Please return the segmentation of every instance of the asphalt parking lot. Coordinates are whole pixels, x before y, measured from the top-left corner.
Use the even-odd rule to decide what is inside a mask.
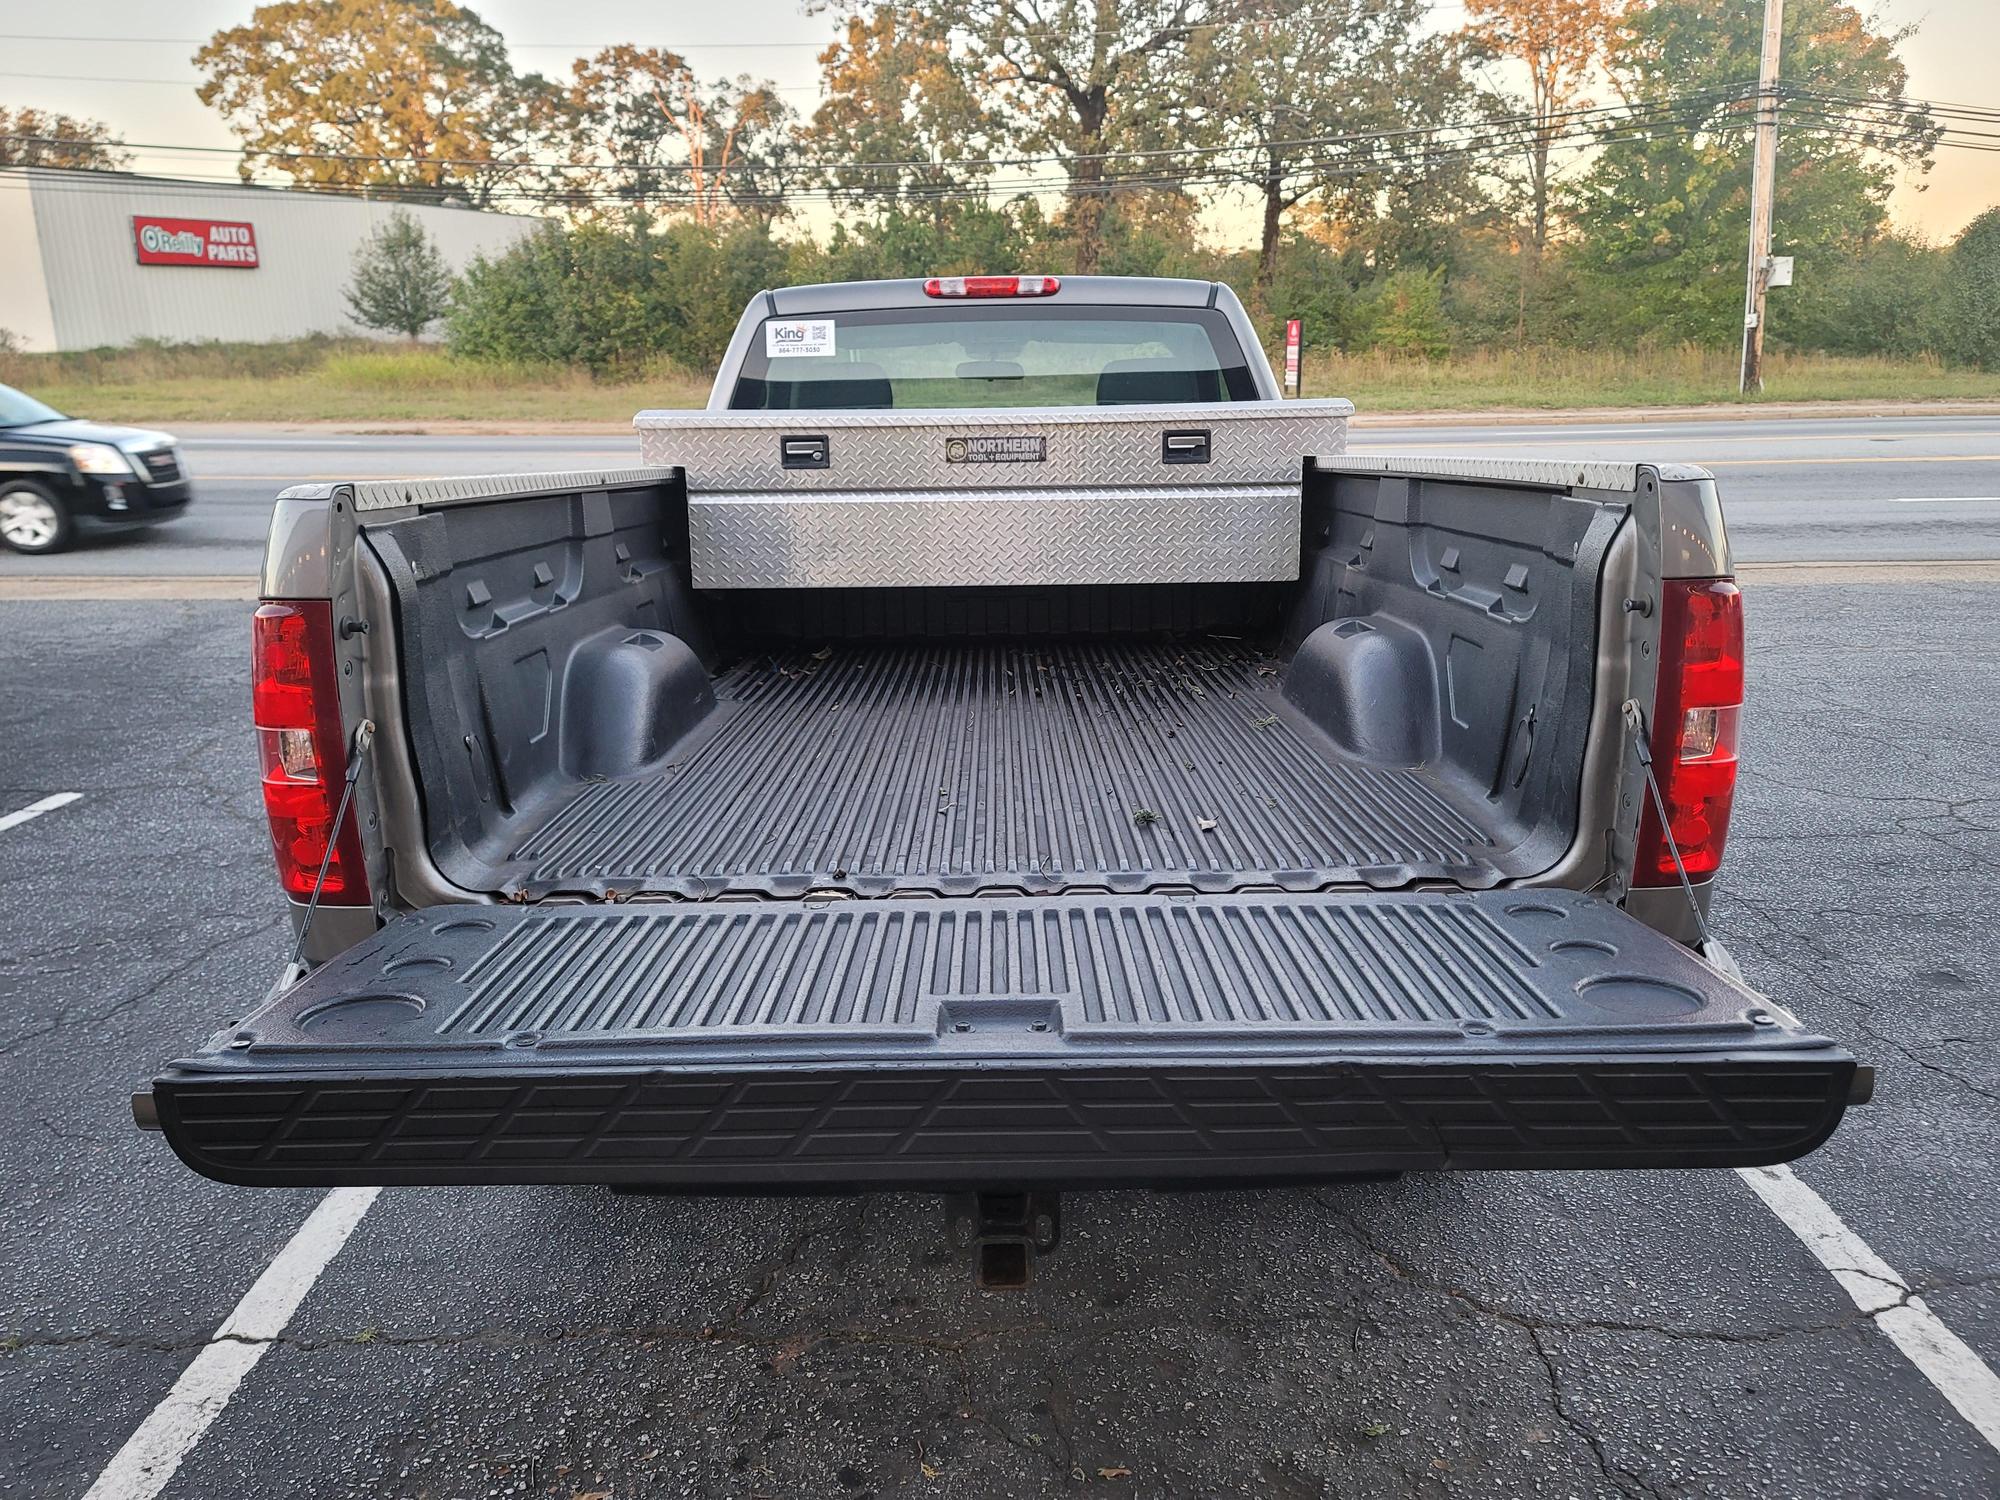
[[[1795,1173],[1876,1256],[1874,1316],[1737,1173],[1414,1175],[1394,1183],[1265,1193],[1074,1195],[1063,1247],[1024,1294],[976,1293],[928,1198],[657,1200],[576,1189],[389,1189],[371,1202],[275,1334],[217,1331],[325,1195],[232,1189],[192,1176],[128,1118],[131,1088],[259,1000],[287,951],[248,735],[244,604],[222,600],[0,600],[0,817],[69,791],[78,798],[0,830],[0,1362],[0,1495],[82,1496],[206,1351],[226,1344],[248,1371],[158,1493],[168,1496],[951,1496],[1989,1496],[2000,1493],[2000,1408],[1986,1387],[2000,1354],[2000,927],[1991,914],[2000,829],[1993,709],[2000,699],[2000,569],[1950,521],[1909,522],[1941,539],[1882,547],[1857,529],[1937,467],[1882,465],[1776,528],[1762,558],[1841,562],[1747,573],[1751,649],[1745,768],[1717,925],[1755,984],[1878,1066],[1878,1095]],[[1924,1364],[1888,1335],[1921,1304],[1964,1350]],[[1868,568],[1917,550],[1957,565]],[[1956,450],[1977,455],[1990,419],[1970,419]]]

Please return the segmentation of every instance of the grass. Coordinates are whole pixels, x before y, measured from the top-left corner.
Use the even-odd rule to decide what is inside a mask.
[[[1766,357],[1764,393],[1748,400],[1737,395],[1738,357],[1734,352],[1689,347],[1633,352],[1549,349],[1472,351],[1433,361],[1380,355],[1306,354],[1303,373],[1306,394],[1347,396],[1363,412],[1673,406],[1716,403],[1760,403],[1826,400],[1913,401],[1940,399],[2000,399],[2000,373],[1954,368],[1935,360],[1774,353]]]
[[[129,349],[53,354],[0,354],[0,382],[18,387],[65,412],[107,420],[164,424],[189,421],[354,422],[486,420],[515,422],[626,421],[641,407],[697,407],[706,401],[709,380],[663,365],[604,380],[570,368],[483,363],[457,359],[436,348],[387,346],[363,340],[310,339],[278,344],[141,345]]]
[[[708,378],[664,365],[605,379],[568,368],[478,363],[454,358],[439,349],[317,338],[274,344],[150,345],[62,354],[0,354],[0,381],[23,388],[60,409],[107,420],[162,424],[191,421],[498,422],[624,422],[643,406],[698,407],[707,398]],[[1738,401],[1733,353],[1689,347],[1625,353],[1550,349],[1474,351],[1433,360],[1306,351],[1306,394],[1347,396],[1364,412],[1669,406]],[[2000,399],[2000,374],[1953,368],[1933,360],[1773,354],[1762,401]]]

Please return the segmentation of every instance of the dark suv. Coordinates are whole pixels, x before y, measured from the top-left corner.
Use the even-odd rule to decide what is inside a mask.
[[[43,554],[65,550],[84,528],[122,528],[155,524],[182,514],[192,496],[173,437],[162,432],[72,419],[12,387],[0,386],[0,543],[22,553]]]

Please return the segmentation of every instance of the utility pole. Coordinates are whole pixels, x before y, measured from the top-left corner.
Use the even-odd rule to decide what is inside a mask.
[[[1760,58],[1751,200],[1751,211],[1740,389],[1744,395],[1761,391],[1766,293],[1771,264],[1772,226],[1779,98],[1778,85],[1784,0],[1765,0]]]

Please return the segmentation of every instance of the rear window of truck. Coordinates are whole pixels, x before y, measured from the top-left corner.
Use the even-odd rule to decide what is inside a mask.
[[[731,410],[864,410],[1096,406],[1256,400],[1257,392],[1246,358],[1224,314],[1212,309],[1086,307],[1014,301],[989,305],[887,309],[767,319],[753,340],[730,399]]]

